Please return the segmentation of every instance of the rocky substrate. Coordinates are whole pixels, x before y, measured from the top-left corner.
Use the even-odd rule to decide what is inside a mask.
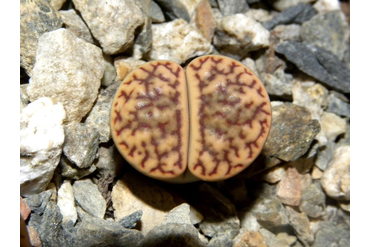
[[[119,0],[115,1],[49,0],[21,1],[20,20],[21,39],[20,56],[21,74],[20,97],[20,204],[21,216],[25,221],[32,246],[234,246],[295,246],[350,246],[350,142],[349,1],[325,0],[193,0]],[[198,182],[186,184],[168,184],[141,175],[128,165],[118,152],[111,138],[109,119],[111,104],[117,88],[128,73],[147,61],[168,59],[184,66],[195,57],[208,54],[220,54],[241,61],[258,75],[270,96],[272,108],[272,127],[262,153],[247,169],[234,177],[220,182]]]

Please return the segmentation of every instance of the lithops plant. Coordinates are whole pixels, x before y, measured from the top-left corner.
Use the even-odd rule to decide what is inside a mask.
[[[268,95],[262,83],[252,71],[241,63],[228,57],[213,55],[208,55],[197,58],[190,62],[184,71],[180,65],[170,61],[153,61],[140,66],[126,77],[118,89],[112,104],[110,120],[113,139],[118,149],[125,159],[135,168],[142,173],[153,178],[175,182],[188,182],[196,180],[218,181],[230,178],[248,167],[259,154],[267,138],[271,124],[271,108]]]

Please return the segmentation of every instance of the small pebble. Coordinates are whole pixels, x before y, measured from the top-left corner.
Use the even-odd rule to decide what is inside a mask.
[[[277,186],[277,198],[283,203],[287,205],[296,206],[300,205],[301,197],[300,176],[297,171],[294,167],[288,167],[286,173],[285,177],[281,180]]]

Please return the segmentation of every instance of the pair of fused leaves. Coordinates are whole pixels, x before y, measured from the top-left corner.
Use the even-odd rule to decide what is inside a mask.
[[[229,178],[237,174],[250,165],[259,154],[267,138],[271,123],[271,108],[268,95],[261,82],[253,72],[238,61],[226,57],[215,55],[209,55],[193,59],[185,70],[179,65],[170,61],[155,61],[146,63],[135,70],[126,77],[118,89],[113,101],[110,121],[113,139],[118,149],[127,161],[139,171],[146,175],[157,179],[181,182],[197,179],[209,181],[217,181]]]

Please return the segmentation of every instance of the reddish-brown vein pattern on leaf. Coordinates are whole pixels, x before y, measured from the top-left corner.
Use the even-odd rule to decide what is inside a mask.
[[[251,161],[246,160],[240,163],[232,160],[231,155],[239,158],[240,152],[249,152],[248,158],[255,158],[260,151],[261,145],[261,138],[263,144],[267,136],[270,126],[271,111],[268,97],[261,83],[255,79],[256,77],[241,64],[228,58],[207,56],[198,60],[198,63],[190,64],[188,68],[197,82],[199,93],[199,106],[197,110],[197,116],[199,124],[199,134],[201,146],[195,163],[192,169],[196,171],[199,169],[201,176],[210,178],[218,173],[220,163],[228,165],[224,176],[230,175],[232,171],[248,166]],[[210,133],[217,139],[223,140],[224,144],[222,150],[213,148],[212,142],[207,140]],[[248,133],[243,133],[242,129],[248,127],[259,132],[252,141]],[[212,157],[212,164],[206,163],[201,159],[206,155]],[[244,140],[244,147],[234,143],[235,138]],[[206,90],[213,82],[216,86],[214,91]],[[246,103],[244,97],[252,99]],[[218,66],[223,63],[227,63],[227,66]],[[261,98],[254,102],[255,97]],[[229,111],[222,109],[231,109]]]
[[[183,121],[181,111],[176,108],[181,102],[179,100],[182,92],[177,88],[180,84],[180,74],[183,71],[181,67],[171,62],[163,61],[152,62],[135,70],[131,76],[123,82],[117,93],[116,98],[117,102],[113,104],[112,115],[112,126],[114,138],[119,139],[124,132],[126,140],[120,142],[122,148],[125,148],[123,152],[126,157],[137,158],[136,156],[140,156],[137,166],[145,170],[149,159],[156,160],[157,165],[149,170],[148,172],[152,173],[158,171],[164,174],[174,174],[174,170],[166,170],[168,166],[165,160],[171,152],[177,153],[177,160],[172,164],[182,170],[185,165],[183,155],[181,151],[184,140],[181,131]],[[159,145],[170,136],[176,138],[176,143],[172,145],[171,149],[163,151]],[[139,145],[131,144],[130,138],[137,138],[138,133],[149,136],[147,142],[143,141]],[[171,90],[164,88],[168,86]]]

